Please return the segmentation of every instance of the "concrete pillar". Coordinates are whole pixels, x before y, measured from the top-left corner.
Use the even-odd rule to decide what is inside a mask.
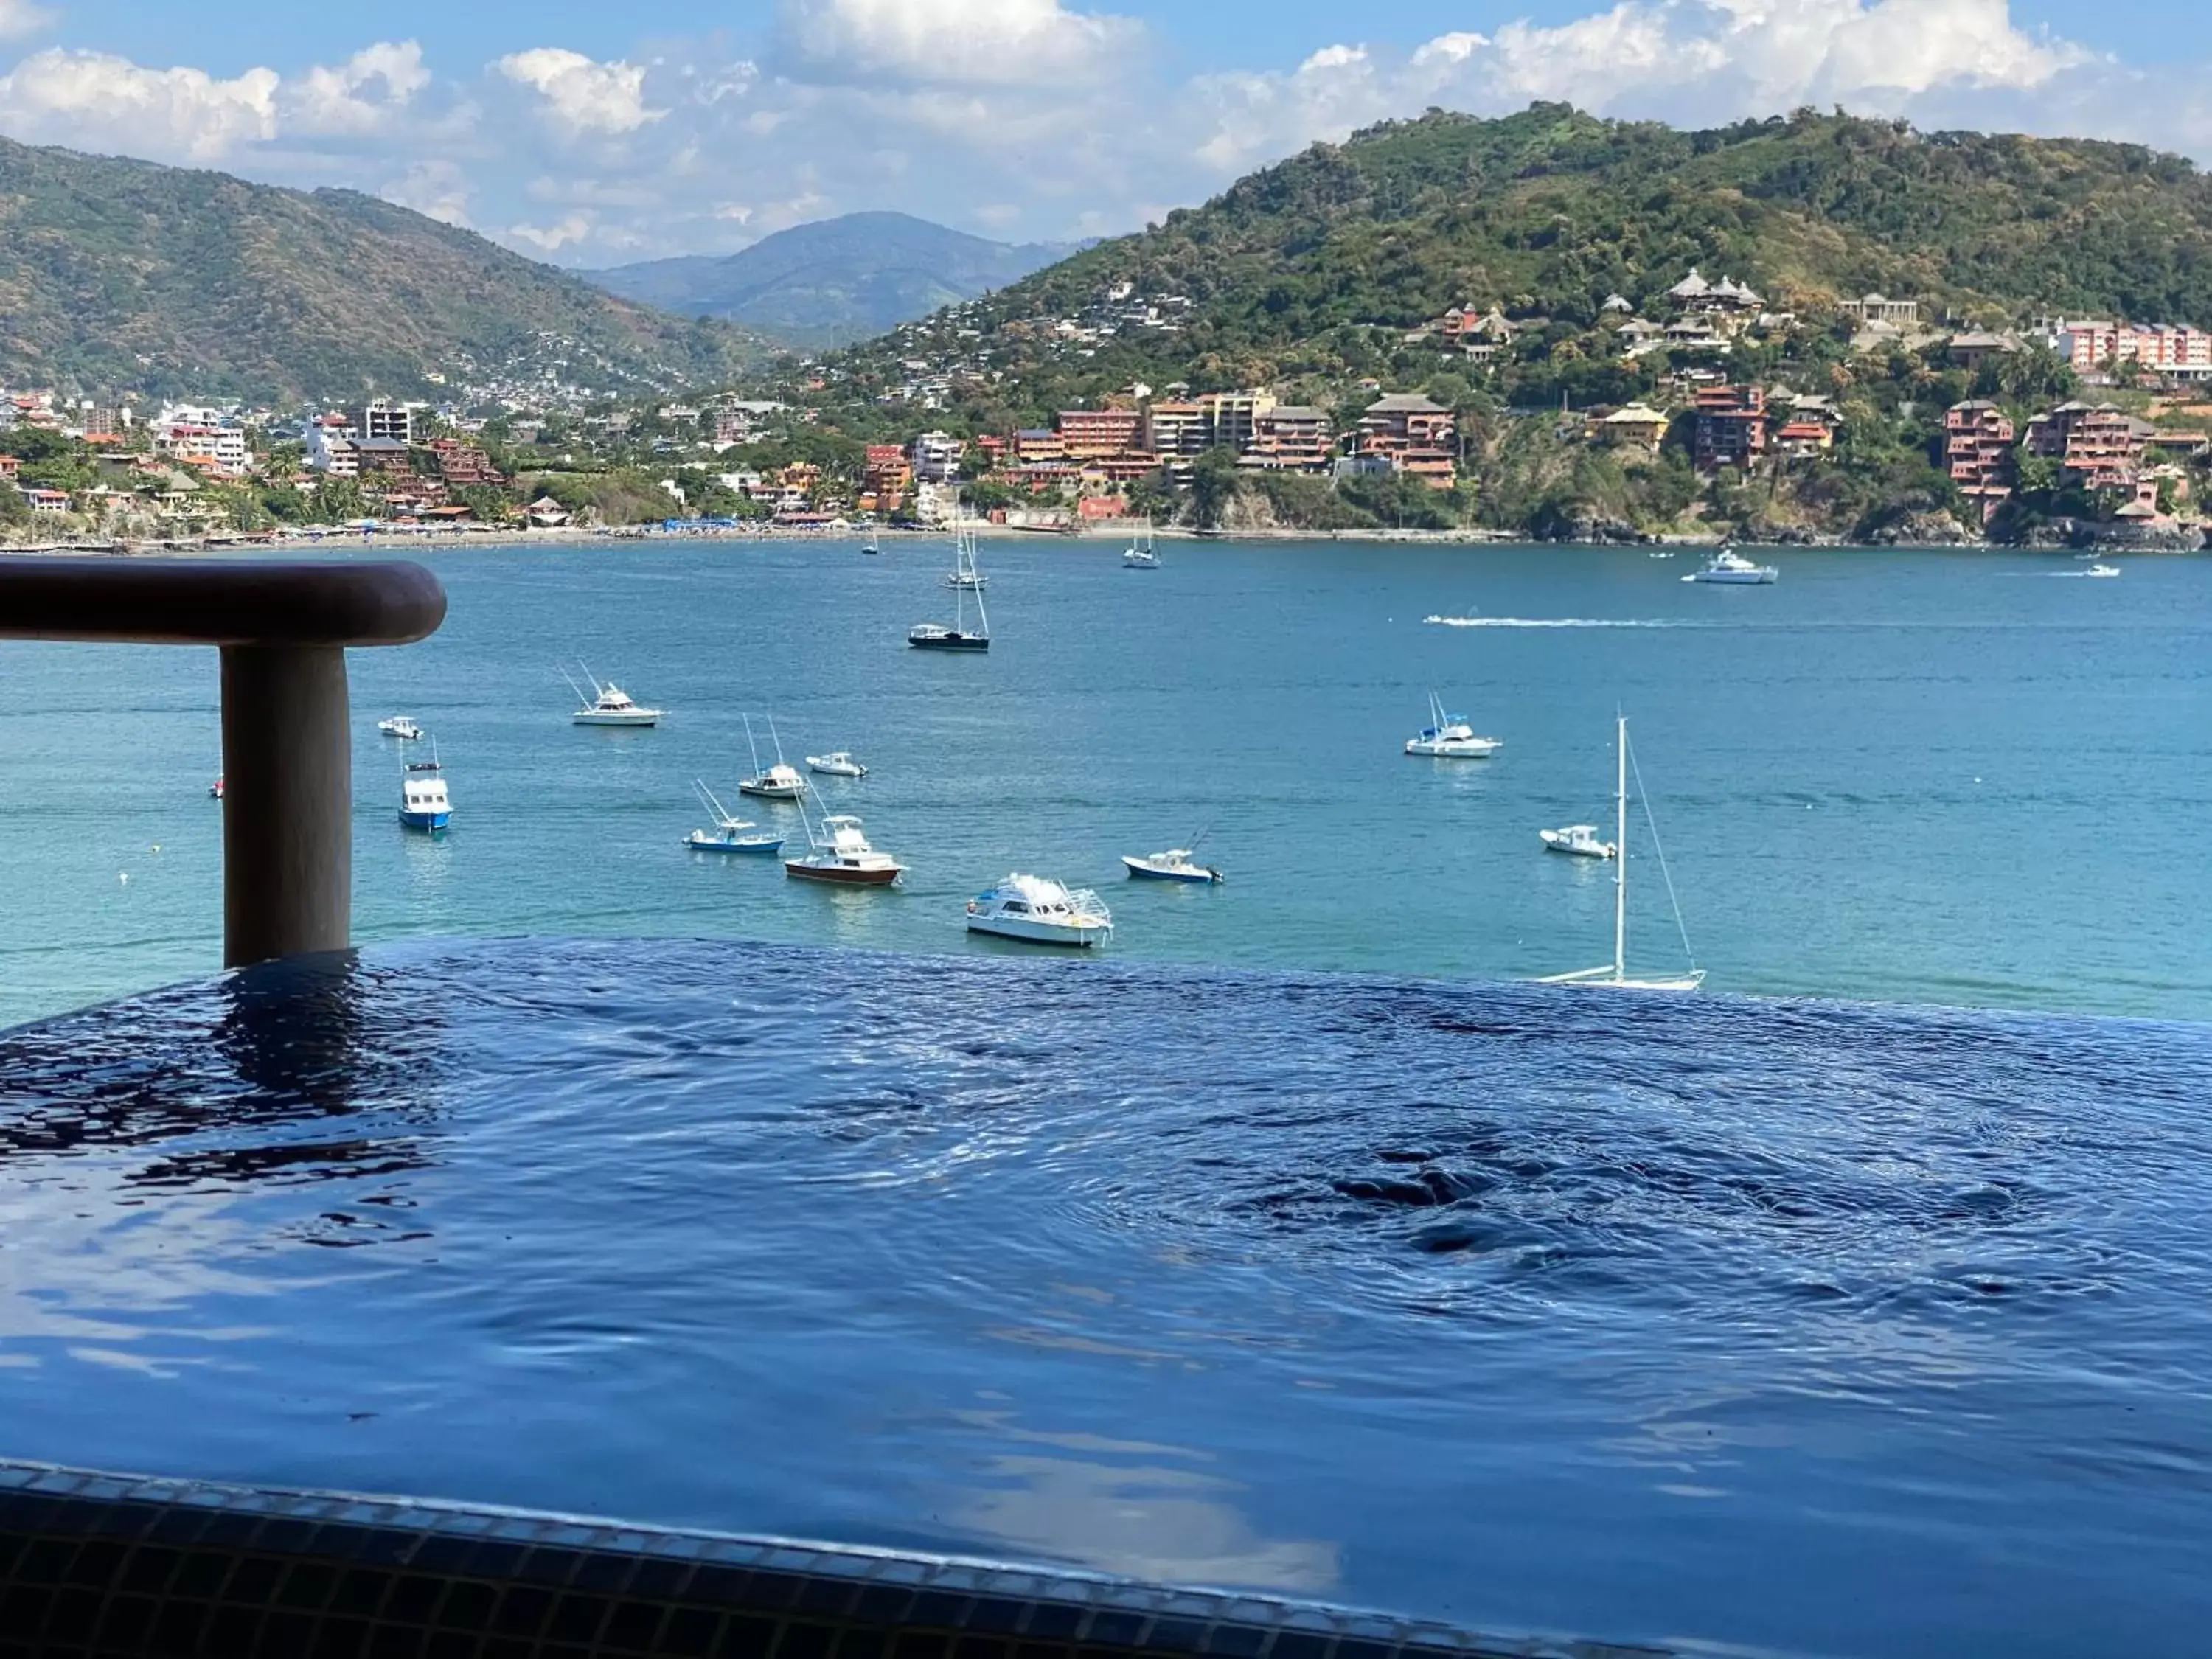
[[[345,653],[337,646],[228,645],[221,652],[224,764],[225,963],[234,968],[296,953],[342,950],[349,944],[352,852],[351,735]]]

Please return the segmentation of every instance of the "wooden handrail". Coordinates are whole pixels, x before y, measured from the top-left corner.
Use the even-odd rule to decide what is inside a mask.
[[[0,639],[214,646],[222,648],[225,872],[225,963],[232,967],[302,952],[343,949],[349,943],[351,884],[351,735],[344,649],[412,643],[435,631],[446,616],[446,594],[434,574],[416,563],[40,557],[0,558]]]

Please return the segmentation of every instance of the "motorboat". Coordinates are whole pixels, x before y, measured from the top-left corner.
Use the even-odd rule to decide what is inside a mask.
[[[865,778],[868,774],[868,769],[856,760],[848,751],[836,750],[825,755],[807,757],[807,763],[810,769],[818,775],[851,779]]]
[[[1087,948],[1103,944],[1113,935],[1111,914],[1095,891],[1073,890],[1058,882],[1028,875],[1012,874],[998,885],[969,902],[967,908],[968,930],[1032,943]]]
[[[1125,568],[1137,569],[1158,569],[1161,565],[1154,545],[1152,526],[1148,520],[1141,541],[1133,543],[1125,550],[1122,562]]]
[[[754,769],[751,775],[739,781],[739,793],[757,798],[798,802],[807,795],[810,787],[804,775],[785,763],[772,717],[769,722],[776,754],[776,763],[763,769],[749,715],[744,718]]]
[[[208,793],[210,797],[218,800],[224,799],[226,787],[224,777],[219,776],[210,787]]]
[[[2120,568],[2103,563],[2093,563],[2081,574],[2087,578],[2118,578],[2122,573]]]
[[[950,626],[935,623],[921,623],[909,631],[908,641],[911,648],[942,651],[988,652],[990,643],[989,627],[982,593],[983,580],[975,569],[974,532],[963,526],[956,528],[956,567],[951,584],[956,589],[956,623]],[[972,592],[979,620],[971,629],[965,618],[967,599]],[[975,579],[969,582],[956,580],[963,574]]]
[[[1465,715],[1448,714],[1442,699],[1432,691],[1430,696],[1431,721],[1417,738],[1407,741],[1404,749],[1407,755],[1425,757],[1463,759],[1488,758],[1503,747],[1501,740],[1476,735]]]
[[[1656,992],[1684,993],[1698,991],[1706,979],[1705,970],[1696,966],[1678,899],[1659,842],[1647,795],[1644,795],[1644,816],[1652,830],[1651,842],[1673,908],[1676,929],[1691,966],[1683,973],[1668,975],[1630,976],[1626,965],[1629,874],[1627,787],[1632,763],[1626,718],[1617,720],[1617,838],[1614,847],[1615,924],[1613,959],[1604,966],[1540,979],[1537,984]],[[1572,826],[1570,830],[1595,833],[1591,826]],[[1639,794],[1643,794],[1640,769],[1638,775]]]
[[[429,761],[409,763],[403,775],[402,797],[398,817],[405,829],[430,833],[442,831],[451,825],[452,810],[447,784],[434,751]]]
[[[377,730],[385,736],[405,741],[416,741],[424,738],[423,729],[409,717],[395,716],[379,721]]]
[[[1613,859],[1619,851],[1616,843],[1603,840],[1595,825],[1578,824],[1540,831],[1540,840],[1548,849],[1558,853],[1603,860]]]
[[[1124,855],[1122,860],[1131,878],[1193,884],[1218,884],[1225,879],[1221,871],[1195,863],[1193,849],[1172,849],[1145,857]]]
[[[786,839],[781,833],[761,832],[757,825],[731,815],[702,779],[694,782],[695,793],[714,817],[714,829],[694,830],[683,843],[693,851],[770,857],[781,853]]]
[[[1733,549],[1724,547],[1703,568],[1681,579],[1684,582],[1730,585],[1771,585],[1778,580],[1778,568],[1771,566],[1761,566],[1744,558]]]
[[[601,684],[585,668],[584,676],[592,690],[587,695],[578,683],[563,671],[563,676],[579,698],[580,706],[572,720],[578,726],[608,727],[655,727],[662,716],[662,710],[642,708],[611,682]]]
[[[785,860],[786,872],[790,878],[831,884],[877,887],[896,884],[906,869],[889,854],[873,848],[862,832],[862,820],[850,816],[824,817],[817,834],[810,821],[809,830],[813,852],[806,858]]]

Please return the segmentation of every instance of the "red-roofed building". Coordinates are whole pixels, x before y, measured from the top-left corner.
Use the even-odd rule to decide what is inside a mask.
[[[2014,475],[2014,448],[2016,428],[1995,404],[1977,400],[1958,404],[1947,411],[1942,459],[1948,475],[1962,496],[1978,507],[1982,521],[1985,526],[2013,493]]]

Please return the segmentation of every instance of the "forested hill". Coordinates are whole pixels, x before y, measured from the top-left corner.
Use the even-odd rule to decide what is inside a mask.
[[[969,308],[963,321],[994,331],[1022,319],[1074,315],[1121,282],[1142,296],[1184,295],[1193,303],[1179,332],[1132,332],[1095,360],[1103,378],[1133,361],[1195,379],[1255,381],[1342,368],[1363,357],[1362,327],[1409,327],[1466,302],[1588,327],[1615,292],[1649,310],[1691,266],[1751,282],[1776,306],[1817,312],[1824,302],[1876,289],[1991,325],[2067,311],[2212,325],[2212,182],[2186,161],[2129,144],[1962,133],[1921,133],[1902,124],[1807,112],[1703,131],[1602,120],[1555,104],[1492,120],[1439,112],[1312,149],[1145,233],[1101,244]]]
[[[120,389],[270,399],[339,399],[372,390],[414,394],[438,384],[643,392],[730,377],[762,355],[758,342],[728,325],[680,319],[610,295],[576,277],[512,253],[475,234],[361,193],[327,190],[309,193],[247,183],[227,175],[0,142],[0,381],[98,393]]]

